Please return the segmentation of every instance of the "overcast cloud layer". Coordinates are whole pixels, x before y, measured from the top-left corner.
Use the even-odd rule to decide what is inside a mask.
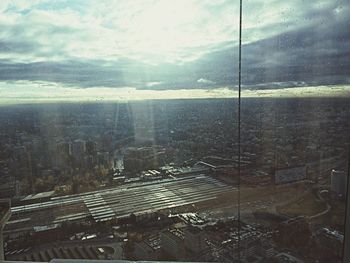
[[[28,1],[11,1],[1,0],[0,5],[0,92],[5,92],[6,88],[15,88],[14,82],[27,83],[28,87],[33,83],[53,83],[54,87],[87,88],[126,88],[160,90],[228,87],[232,88],[237,85],[238,1],[186,0],[168,1],[164,0],[134,1],[125,0],[111,1],[85,0],[65,1],[46,0]],[[243,88],[259,89],[341,84],[350,84],[350,3],[344,0],[324,0],[316,1],[244,0],[243,33]]]

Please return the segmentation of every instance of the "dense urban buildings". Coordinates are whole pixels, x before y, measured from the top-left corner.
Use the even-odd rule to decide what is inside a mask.
[[[348,99],[335,98],[331,99],[262,99],[244,99],[241,150],[240,218],[237,218],[238,208],[238,158],[236,137],[235,104],[225,99],[208,100],[135,102],[108,104],[60,104],[7,106],[0,112],[1,130],[1,179],[5,181],[1,195],[12,199],[12,216],[4,228],[5,258],[9,260],[30,260],[47,261],[53,258],[67,258],[202,261],[230,262],[242,259],[252,262],[282,262],[288,258],[297,262],[338,262],[341,258],[344,230],[345,196],[344,189],[347,164],[347,137],[350,127],[344,120],[349,118]],[[152,113],[152,119],[136,122],[138,111],[130,111],[136,107]],[[310,110],[313,104],[313,119],[302,113]],[[147,138],[140,136],[139,130],[149,131]]]

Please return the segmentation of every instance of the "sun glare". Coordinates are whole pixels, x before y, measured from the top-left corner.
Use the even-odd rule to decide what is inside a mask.
[[[199,27],[198,23],[201,17],[201,13],[197,6],[189,1],[174,1],[171,6],[167,1],[157,1],[152,5],[150,5],[136,16],[134,18],[131,22],[132,28],[131,30],[136,33],[134,45],[141,51],[148,54],[150,50],[157,50],[157,53],[175,54],[181,51],[181,49],[195,45],[200,37],[199,32]]]

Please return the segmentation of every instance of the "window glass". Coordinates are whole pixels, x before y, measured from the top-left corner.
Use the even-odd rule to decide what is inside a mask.
[[[280,1],[242,0],[243,13],[240,17],[240,1],[183,0],[33,1],[14,0],[0,2],[0,219],[1,225],[0,260],[41,261],[47,262],[53,259],[119,259],[143,261],[254,262],[342,262],[350,132],[348,41],[349,5],[346,1]],[[240,39],[240,18],[242,23]]]
[[[242,241],[244,254],[250,253],[254,247],[250,240],[257,239],[263,252],[275,254],[271,257],[281,262],[341,262],[343,250],[345,207],[349,144],[349,96],[347,52],[343,40],[347,39],[346,26],[348,19],[344,12],[349,6],[342,1],[305,2],[301,1],[244,1],[242,61],[243,70],[242,75],[242,159],[247,162],[242,174],[241,202],[242,218],[246,215],[256,230],[257,237],[246,236]]]

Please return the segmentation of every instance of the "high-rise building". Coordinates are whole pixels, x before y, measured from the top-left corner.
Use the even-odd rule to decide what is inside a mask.
[[[86,142],[83,140],[75,140],[72,145],[72,154],[75,160],[82,160],[84,156],[86,149]]]
[[[96,142],[92,141],[87,141],[86,144],[86,153],[90,155],[95,155],[97,150],[97,146]]]
[[[27,150],[25,146],[17,146],[13,148],[13,157],[15,161],[17,166],[22,167],[27,167],[28,161],[28,154]]]
[[[344,171],[340,171],[332,170],[331,173],[331,192],[336,195],[339,196],[345,196],[346,192],[346,175]]]
[[[71,145],[70,143],[66,142],[62,142],[57,145],[57,152],[61,155],[66,156],[70,156],[72,152]]]

